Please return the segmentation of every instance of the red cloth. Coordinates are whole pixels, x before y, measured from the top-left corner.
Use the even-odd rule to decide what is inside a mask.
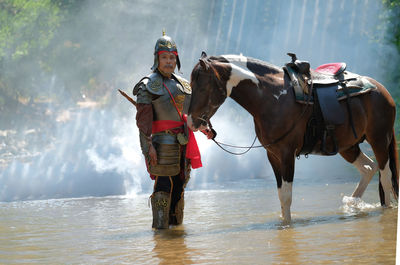
[[[194,169],[202,167],[201,156],[197,143],[195,136],[193,132],[189,127],[188,130],[188,141],[186,149],[186,157],[190,159],[192,168]],[[184,113],[183,118],[184,122],[187,123],[187,115],[185,114]]]
[[[191,167],[194,169],[202,167],[201,156],[197,143],[195,136],[193,132],[189,127],[188,130],[188,142],[186,148],[186,152],[185,157],[189,159],[191,163]],[[153,121],[152,129],[152,133],[155,133],[171,129],[182,126],[183,124],[187,122],[187,115],[185,114],[184,113],[183,118],[184,122],[180,121],[164,120],[157,121]]]
[[[163,50],[165,51],[159,51],[158,54],[159,55],[166,52],[170,52],[174,54],[176,56],[178,56],[178,53],[175,51],[167,51]]]
[[[158,121],[153,121],[152,126],[152,132],[153,134],[156,133],[163,131],[168,130],[179,127],[183,125],[183,122],[181,121],[163,120],[160,120]]]

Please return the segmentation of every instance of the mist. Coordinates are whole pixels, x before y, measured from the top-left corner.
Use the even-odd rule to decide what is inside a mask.
[[[43,135],[43,139],[28,139],[29,125],[15,134],[21,134],[31,147],[31,157],[26,158],[16,155],[0,168],[0,201],[26,200],[71,197],[123,195],[130,196],[151,192],[153,183],[148,176],[140,149],[138,132],[135,122],[136,109],[117,92],[120,88],[130,94],[135,83],[148,74],[153,63],[154,44],[164,30],[176,41],[182,66],[181,75],[189,80],[191,71],[203,50],[209,55],[240,54],[256,58],[281,66],[290,61],[287,52],[296,53],[299,59],[310,61],[312,69],[329,62],[346,62],[348,71],[370,76],[383,83],[390,91],[392,84],[385,84],[384,67],[391,67],[392,63],[390,59],[399,56],[394,48],[384,44],[384,25],[380,18],[383,8],[380,1],[357,0],[347,1],[297,1],[293,0],[275,1],[197,1],[193,3],[184,0],[165,2],[143,0],[133,1],[86,1],[75,15],[75,22],[62,28],[66,45],[70,45],[72,53],[60,58],[56,68],[50,73],[41,73],[39,85],[34,86],[43,93],[65,95],[62,108],[49,101],[44,112],[53,113],[52,137]],[[264,148],[257,148],[242,156],[233,156],[223,151],[200,133],[196,134],[203,160],[203,168],[193,170],[187,189],[210,189],[228,182],[251,178],[265,178],[270,185],[275,185],[275,179]],[[357,171],[339,156],[329,157],[310,156],[296,161],[295,185],[307,185],[310,181],[316,183],[331,183],[337,181],[356,183],[359,178]],[[255,136],[253,118],[231,99],[227,100],[211,120],[218,134],[217,141],[249,147]],[[77,85],[83,70],[72,64],[69,56],[89,55],[97,59],[95,65],[88,65],[86,69],[95,68],[102,73],[104,85],[94,92],[82,90],[80,104],[74,103],[66,87]],[[100,107],[96,103],[105,94],[109,103]],[[28,64],[23,68],[26,73],[39,71]],[[32,80],[20,80],[19,86],[27,85]],[[362,147],[369,153],[368,147]]]

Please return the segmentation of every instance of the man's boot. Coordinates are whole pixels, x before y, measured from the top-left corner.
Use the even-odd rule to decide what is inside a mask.
[[[169,216],[170,206],[171,202],[170,193],[169,193],[162,191],[157,191],[159,192],[154,192],[152,196],[151,197],[152,211],[153,215],[153,222],[152,227],[158,229],[167,229],[169,226]]]
[[[184,201],[183,192],[181,196],[181,197],[177,203],[176,202],[174,210],[170,212],[169,224],[175,225],[179,225],[182,224],[183,220],[184,205]]]
[[[178,225],[181,224],[182,224],[184,215],[184,195],[182,192],[181,198],[177,203],[175,207],[175,211],[176,221]]]

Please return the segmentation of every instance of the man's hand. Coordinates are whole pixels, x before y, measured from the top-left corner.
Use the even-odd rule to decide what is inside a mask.
[[[151,164],[153,166],[157,165],[157,154],[155,149],[153,145],[150,145],[149,150],[150,165]]]

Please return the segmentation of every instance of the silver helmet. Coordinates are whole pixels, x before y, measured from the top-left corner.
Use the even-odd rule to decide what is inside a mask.
[[[163,36],[157,40],[157,41],[155,45],[154,58],[154,63],[152,67],[151,66],[151,70],[155,71],[157,68],[159,63],[158,58],[159,52],[162,51],[174,52],[176,56],[177,66],[179,71],[181,66],[179,58],[175,41],[170,37],[166,35],[165,36],[165,31],[163,31]]]

